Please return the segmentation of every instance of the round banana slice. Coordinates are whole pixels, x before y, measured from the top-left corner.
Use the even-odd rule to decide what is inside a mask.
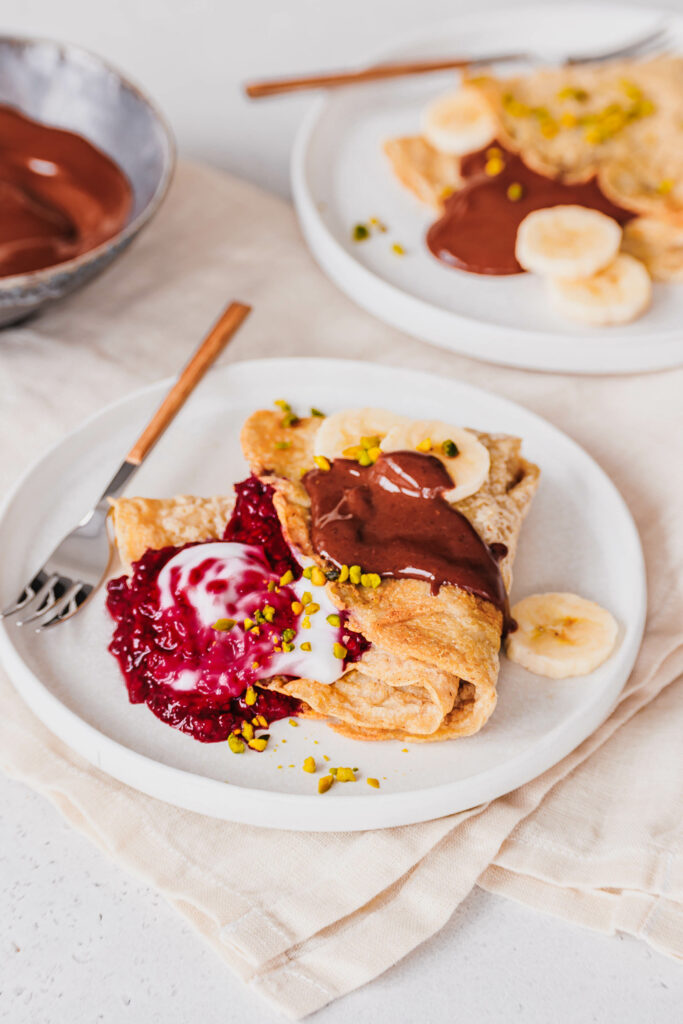
[[[433,147],[441,152],[452,155],[462,155],[479,150],[494,140],[497,130],[496,119],[478,90],[470,86],[463,86],[457,91],[440,96],[427,106],[422,115],[422,134]]]
[[[599,326],[624,324],[635,319],[649,307],[652,295],[652,283],[645,265],[632,256],[621,252],[607,267],[588,278],[573,280],[548,280],[547,287],[550,300],[555,309],[568,318],[586,324]]]
[[[411,422],[407,418],[382,409],[368,407],[366,408],[346,410],[331,415],[322,420],[314,441],[314,453],[331,459],[344,457],[344,451],[359,445],[362,438],[372,438],[376,445],[395,427]]]
[[[518,261],[524,269],[550,278],[573,279],[588,277],[610,264],[618,252],[622,237],[622,230],[617,222],[601,212],[576,205],[563,205],[533,211],[524,218],[518,228],[515,253]]]
[[[618,631],[617,623],[610,613],[595,603],[571,593],[546,593],[532,595],[520,601],[510,611],[518,626],[517,630],[509,634],[506,641],[506,652],[510,660],[541,676],[558,679],[589,674],[609,657],[615,645]]]
[[[457,502],[478,491],[489,475],[490,457],[488,449],[468,430],[439,421],[425,420],[411,420],[393,428],[384,438],[380,446],[383,452],[398,451],[418,451],[435,456],[444,464],[455,485],[451,490],[444,492],[444,498],[451,503]]]

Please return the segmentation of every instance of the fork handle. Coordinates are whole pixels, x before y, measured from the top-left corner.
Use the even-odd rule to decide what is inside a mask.
[[[172,421],[195,387],[235,333],[251,311],[251,307],[240,302],[233,302],[228,306],[184,368],[150,421],[127,455],[126,462],[138,467]]]
[[[520,60],[525,55],[508,53],[481,57],[435,59],[384,64],[358,70],[314,74],[297,77],[251,82],[245,85],[245,92],[251,98],[260,98],[289,92],[367,82],[404,76],[422,74],[451,69],[455,70],[478,64],[507,62]]]

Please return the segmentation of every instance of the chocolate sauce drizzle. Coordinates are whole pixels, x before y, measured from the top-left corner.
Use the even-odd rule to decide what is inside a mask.
[[[462,158],[461,172],[466,184],[446,200],[443,215],[428,230],[426,241],[431,252],[444,263],[474,273],[490,275],[506,275],[520,273],[522,269],[515,256],[516,235],[520,223],[531,211],[558,205],[578,205],[600,211],[624,225],[634,214],[615,205],[603,194],[594,177],[585,183],[567,184],[532,171],[521,159],[497,143]],[[491,151],[499,153],[504,168],[497,175],[487,175],[485,168]],[[507,194],[511,186],[521,187],[521,197],[513,200]]]
[[[487,545],[466,517],[443,498],[443,492],[453,488],[453,482],[442,462],[433,456],[411,451],[384,453],[373,466],[363,467],[353,460],[335,459],[329,471],[313,469],[304,476],[303,481],[311,499],[311,534],[313,547],[317,554],[337,565],[360,565],[365,572],[375,572],[386,578],[411,578],[429,582],[434,595],[445,584],[457,586],[490,602],[503,613],[506,629],[510,626],[507,595],[498,563],[508,552],[504,544]]]

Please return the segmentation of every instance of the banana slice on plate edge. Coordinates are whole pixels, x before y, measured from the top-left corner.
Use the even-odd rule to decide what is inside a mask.
[[[618,634],[618,625],[612,614],[596,603],[573,593],[563,592],[551,592],[530,595],[516,603],[510,610],[518,628],[507,636],[505,643],[508,658],[535,674],[554,679],[561,679],[589,674],[606,661],[614,649]]]

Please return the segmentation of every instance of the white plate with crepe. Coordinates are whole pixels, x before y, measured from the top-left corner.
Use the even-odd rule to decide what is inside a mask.
[[[590,327],[572,323],[551,309],[542,279],[531,274],[489,278],[444,266],[428,251],[423,237],[437,215],[398,183],[381,148],[385,139],[418,134],[422,110],[434,98],[454,87],[454,73],[446,72],[332,90],[316,103],[300,129],[292,159],[292,186],[300,222],[311,251],[331,279],[357,303],[376,316],[418,338],[487,361],[539,370],[581,373],[623,373],[661,369],[683,363],[683,284],[655,284],[651,308],[639,319],[620,327]],[[534,50],[551,62],[570,52],[612,50],[667,23],[676,39],[683,40],[683,19],[671,12],[581,3],[568,6],[537,6],[468,13],[414,35],[377,55],[369,63],[394,59]],[[387,233],[374,232],[368,240],[356,243],[352,237],[354,225],[367,222],[375,217],[387,227]],[[396,243],[406,252],[401,256],[392,249]],[[501,74],[517,72],[502,66]]]
[[[637,531],[620,494],[588,454],[550,424],[509,401],[453,380],[348,361],[293,359],[237,363],[215,371],[188,402],[129,487],[130,495],[227,494],[248,472],[239,445],[239,429],[250,414],[284,396],[300,411],[314,406],[328,412],[371,404],[413,417],[452,420],[455,409],[462,425],[521,436],[526,456],[541,467],[541,483],[522,532],[515,565],[512,601],[542,591],[573,591],[610,610],[620,628],[613,655],[589,676],[556,681],[535,676],[502,657],[496,711],[475,736],[439,743],[359,742],[337,734],[322,722],[303,719],[292,729],[286,720],[272,724],[268,750],[235,756],[226,743],[202,744],[157,720],[145,705],[130,705],[118,665],[107,650],[113,628],[100,591],[75,618],[39,636],[10,622],[0,623],[0,657],[16,688],[47,727],[100,770],[148,794],[201,813],[268,827],[309,830],[359,830],[400,825],[445,815],[494,799],[542,773],[582,742],[609,713],[629,675],[641,641],[646,602],[644,567]],[[3,568],[1,601],[6,604],[55,543],[93,501],[169,386],[163,381],[105,409],[58,444],[26,473],[8,500],[0,519],[0,552]],[[320,764],[358,766],[359,780],[317,795],[317,776],[301,771],[304,758],[313,755]],[[380,780],[378,791],[365,783],[367,776]]]

